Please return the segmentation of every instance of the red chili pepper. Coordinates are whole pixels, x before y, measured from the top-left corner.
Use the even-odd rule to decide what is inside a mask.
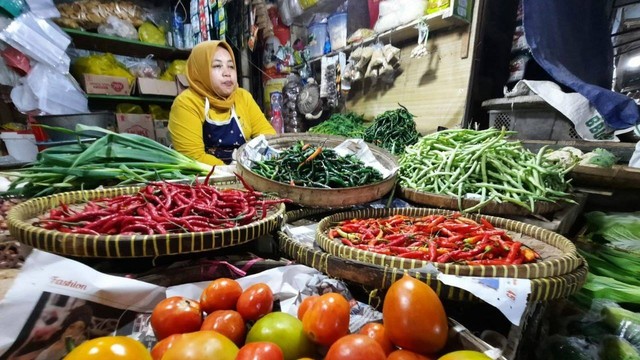
[[[507,256],[506,260],[508,263],[512,263],[516,258],[516,257],[520,255],[520,248],[522,244],[521,242],[514,242],[512,245],[508,255]]]
[[[420,259],[427,260],[426,253],[423,251],[417,250],[415,251],[402,253],[397,255],[398,257],[414,259]]]
[[[493,230],[495,227],[488,221],[483,217],[480,218],[481,223],[486,229]]]
[[[428,249],[429,257],[429,261],[433,262],[436,261],[437,255],[437,248],[436,243],[434,240],[430,240],[432,241],[429,241]]]

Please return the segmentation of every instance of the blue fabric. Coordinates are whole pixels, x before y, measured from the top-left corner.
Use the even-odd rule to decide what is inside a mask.
[[[607,16],[607,1],[597,0],[523,0],[523,23],[526,39],[530,47],[534,60],[558,82],[585,96],[603,117],[607,125],[615,130],[629,128],[639,122],[640,114],[638,107],[633,100],[624,95],[611,90],[613,73],[613,49],[611,41],[609,20]]]
[[[226,163],[231,162],[233,151],[240,146],[245,143],[245,140],[234,113],[229,122],[224,124],[214,124],[207,121],[203,122],[203,134],[206,152],[210,153]]]

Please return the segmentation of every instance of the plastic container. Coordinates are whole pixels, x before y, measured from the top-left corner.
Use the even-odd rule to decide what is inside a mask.
[[[335,51],[342,48],[346,46],[347,34],[347,13],[342,12],[340,13],[335,13],[328,18],[327,28],[331,45],[331,50]]]
[[[0,137],[5,143],[9,155],[19,161],[30,162],[35,161],[37,157],[38,151],[34,134],[31,133],[25,134],[14,132],[0,132]]]
[[[324,46],[327,36],[327,23],[313,23],[308,26],[308,30],[310,38],[310,40],[307,45],[307,47],[309,50],[309,57],[312,58],[322,56],[324,52]]]

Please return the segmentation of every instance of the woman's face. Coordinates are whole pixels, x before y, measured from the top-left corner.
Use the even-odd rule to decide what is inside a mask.
[[[237,85],[237,75],[235,66],[232,58],[229,52],[221,46],[218,46],[213,55],[210,74],[212,87],[216,94],[224,98],[228,97],[235,89]]]

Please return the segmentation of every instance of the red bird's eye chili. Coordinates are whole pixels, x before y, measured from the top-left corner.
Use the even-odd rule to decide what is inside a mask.
[[[462,216],[459,212],[449,216],[437,215],[414,218],[400,214],[378,219],[351,219],[342,221],[328,229],[328,236],[348,246],[381,254],[437,262],[452,262],[473,265],[490,265],[523,264],[537,261],[541,256],[532,249],[523,246],[521,242],[515,241],[502,229],[498,229],[482,217],[478,221]]]

